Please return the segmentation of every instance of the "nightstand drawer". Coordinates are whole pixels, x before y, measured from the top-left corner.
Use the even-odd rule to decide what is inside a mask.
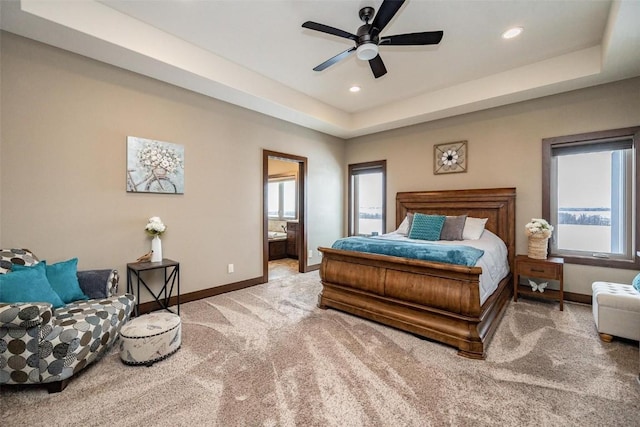
[[[523,276],[541,278],[554,279],[558,279],[560,272],[559,273],[560,266],[554,264],[540,263],[533,263],[523,262],[518,265],[518,273]]]

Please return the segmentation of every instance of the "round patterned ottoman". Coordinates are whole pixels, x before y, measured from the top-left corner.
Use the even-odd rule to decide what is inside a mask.
[[[132,319],[121,328],[120,335],[120,358],[127,365],[143,365],[150,366],[154,363],[164,359],[177,351],[181,344],[181,321],[178,315],[166,312],[154,312]]]

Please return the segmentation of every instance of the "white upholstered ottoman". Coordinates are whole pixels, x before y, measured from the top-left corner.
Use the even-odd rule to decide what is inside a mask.
[[[120,358],[125,364],[150,366],[154,363],[164,359],[177,351],[181,344],[181,321],[178,315],[167,312],[154,312],[132,319],[120,329]]]
[[[595,324],[602,341],[610,342],[613,336],[636,340],[640,340],[640,293],[634,287],[630,285],[607,282],[594,282],[592,285],[592,308]]]

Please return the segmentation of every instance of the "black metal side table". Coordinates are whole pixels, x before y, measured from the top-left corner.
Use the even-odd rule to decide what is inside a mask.
[[[136,262],[127,264],[127,292],[134,293],[134,288],[133,279],[135,275],[137,287],[136,298],[135,316],[139,316],[140,294],[140,283],[145,287],[161,308],[173,313],[173,310],[169,309],[170,303],[170,299],[173,293],[175,285],[177,294],[177,313],[179,316],[180,310],[180,263],[166,258],[158,262]],[[162,269],[164,270],[164,284],[160,290],[155,294],[141,276],[141,272]]]

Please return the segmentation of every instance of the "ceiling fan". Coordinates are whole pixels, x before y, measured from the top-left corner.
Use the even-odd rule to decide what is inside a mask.
[[[312,69],[316,71],[321,71],[347,57],[354,51],[359,59],[368,61],[375,78],[379,78],[387,73],[386,67],[378,53],[379,45],[397,46],[418,45],[431,45],[440,43],[443,36],[443,31],[420,32],[381,37],[380,33],[391,20],[401,7],[405,0],[384,0],[377,13],[373,7],[365,7],[359,10],[359,17],[365,23],[357,29],[356,35],[336,28],[310,21],[303,23],[301,27],[349,39],[355,41],[355,46],[342,52]]]

